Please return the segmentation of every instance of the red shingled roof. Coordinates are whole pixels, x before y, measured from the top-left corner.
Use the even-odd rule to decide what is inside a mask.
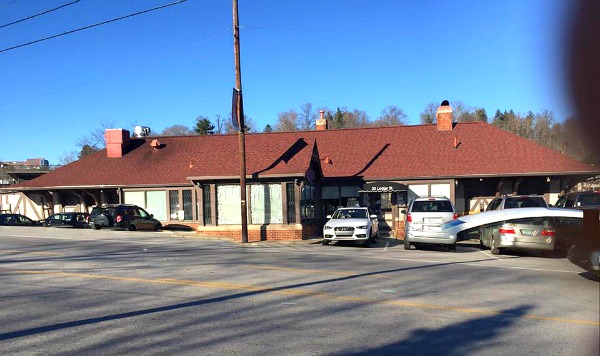
[[[368,180],[479,176],[548,175],[581,173],[598,174],[600,170],[594,166],[580,162],[489,124],[479,123],[458,123],[452,131],[438,131],[436,125],[427,125],[298,132],[246,134],[247,175],[256,174],[260,177],[303,175],[307,169],[316,143],[324,175],[329,178],[358,176]],[[130,151],[120,158],[108,158],[103,150],[32,180],[10,187],[15,188],[85,187],[96,186],[159,186],[189,184],[189,177],[214,177],[219,178],[240,176],[238,135],[209,135],[202,136],[166,137],[133,139]],[[155,149],[149,144],[157,138],[163,148]],[[323,161],[327,155],[331,163]],[[454,148],[455,137],[458,147]]]

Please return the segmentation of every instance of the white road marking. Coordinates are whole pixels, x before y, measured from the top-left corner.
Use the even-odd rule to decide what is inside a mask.
[[[386,244],[386,246],[385,246],[383,251],[386,252],[388,248],[390,243],[389,244],[389,240]]]

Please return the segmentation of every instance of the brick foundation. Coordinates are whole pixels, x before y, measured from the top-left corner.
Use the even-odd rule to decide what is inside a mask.
[[[311,238],[310,230],[315,229],[310,226],[303,226],[299,224],[293,225],[248,225],[248,242],[287,240],[301,240]],[[227,237],[237,241],[241,241],[241,226],[237,225],[230,226],[226,225],[221,226],[197,226],[196,231],[197,235],[210,236]]]
[[[395,231],[395,235],[396,239],[400,240],[404,240],[405,232],[405,223],[402,219],[402,221],[397,221],[396,224]]]

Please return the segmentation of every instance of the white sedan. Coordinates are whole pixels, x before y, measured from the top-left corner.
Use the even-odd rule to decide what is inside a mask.
[[[377,238],[379,232],[377,215],[371,215],[367,207],[356,207],[354,208],[341,208],[335,211],[333,215],[327,215],[328,220],[323,229],[323,244],[326,245],[330,242],[341,241],[351,241],[361,243],[366,247]]]

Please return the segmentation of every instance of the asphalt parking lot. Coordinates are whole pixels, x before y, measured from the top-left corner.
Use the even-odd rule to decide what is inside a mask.
[[[323,246],[316,240],[297,242],[267,242],[242,244],[223,239],[198,238],[192,234],[169,232],[100,231],[52,228],[2,228],[0,234],[1,325],[0,350],[2,354],[193,354],[214,355],[235,354],[254,355],[277,354],[320,355],[405,354],[475,354],[498,355],[530,353],[538,354],[598,355],[599,323],[599,284],[587,278],[583,270],[561,257],[523,253],[495,256],[468,242],[460,243],[455,254],[435,249],[405,251],[397,239],[381,239],[374,247],[364,248],[348,244]]]

